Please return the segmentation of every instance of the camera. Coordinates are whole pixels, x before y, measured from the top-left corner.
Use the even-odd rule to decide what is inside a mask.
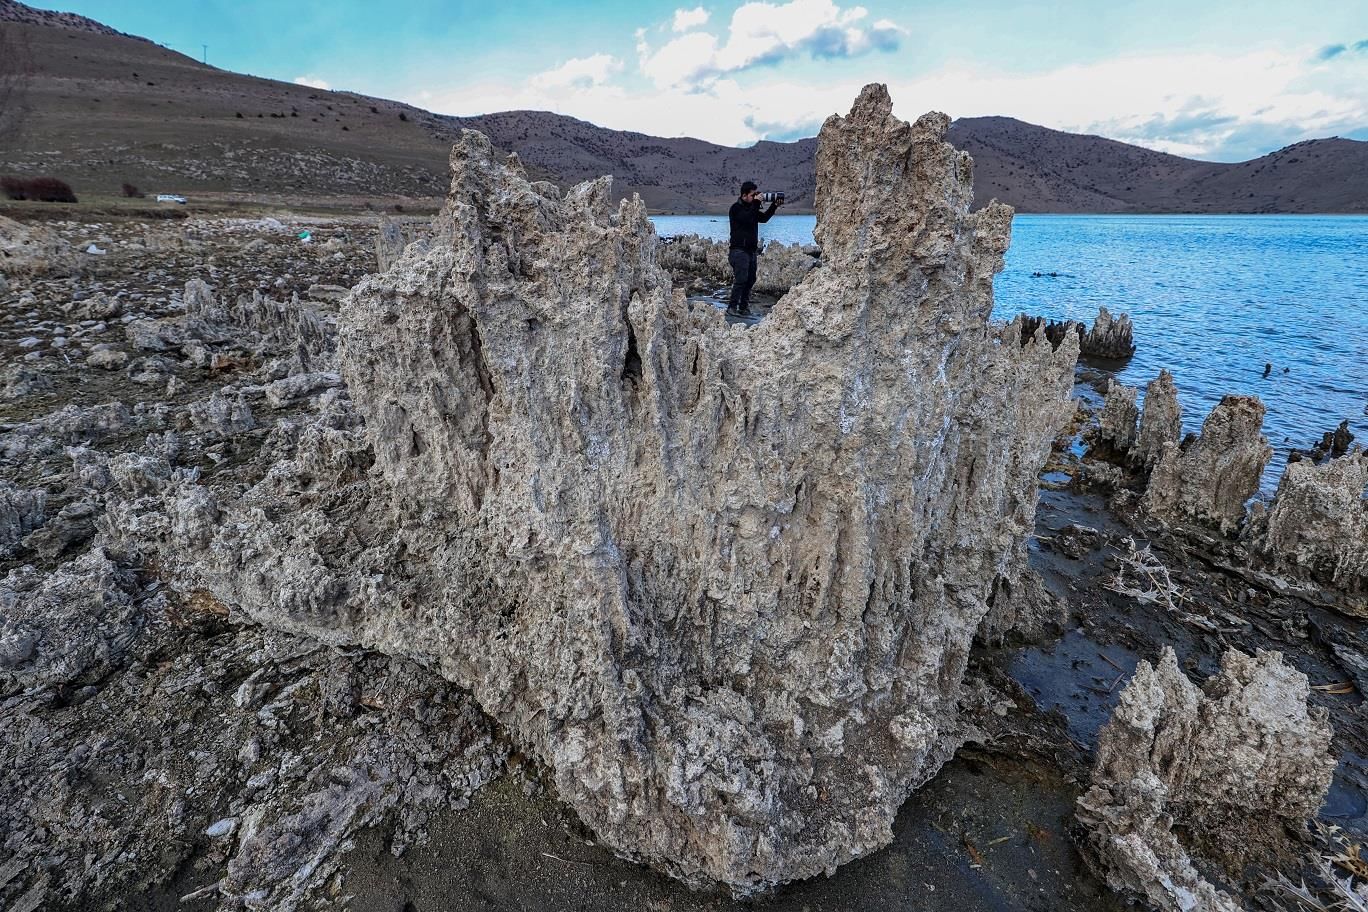
[[[785,193],[781,191],[779,192],[762,192],[757,195],[758,200],[763,203],[774,203],[781,204],[785,202]]]

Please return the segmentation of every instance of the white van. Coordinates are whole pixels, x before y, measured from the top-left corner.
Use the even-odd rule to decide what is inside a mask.
[[[181,204],[186,204],[187,200],[184,196],[172,194],[158,194],[156,198],[156,202],[169,202]]]

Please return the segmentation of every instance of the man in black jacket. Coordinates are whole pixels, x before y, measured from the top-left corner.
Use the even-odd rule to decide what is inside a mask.
[[[731,316],[750,316],[749,302],[751,291],[755,283],[759,248],[758,233],[758,224],[768,222],[780,204],[772,202],[768,209],[762,212],[757,184],[752,181],[745,181],[740,188],[740,197],[729,209],[730,233],[729,263],[735,275],[726,312]]]

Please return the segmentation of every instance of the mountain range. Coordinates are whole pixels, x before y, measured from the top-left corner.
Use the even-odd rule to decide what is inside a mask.
[[[0,174],[49,175],[68,181],[79,193],[116,195],[124,182],[155,192],[210,193],[253,199],[327,197],[430,199],[446,192],[450,146],[463,128],[482,130],[499,148],[516,153],[533,176],[568,184],[612,173],[618,195],[637,193],[657,212],[695,213],[725,210],[741,180],[753,178],[790,194],[790,212],[812,211],[816,139],[733,148],[691,138],[664,138],[606,128],[551,112],[517,111],[462,117],[440,115],[394,101],[228,72],[78,15],[41,11],[11,0],[0,0],[0,22],[22,51],[24,116],[19,128],[0,138]],[[1094,213],[1368,213],[1368,142],[1332,138],[1304,141],[1241,164],[1196,161],[1100,137],[1057,131],[1003,116],[954,120],[949,139],[974,157],[977,202],[998,198],[1025,212]]]

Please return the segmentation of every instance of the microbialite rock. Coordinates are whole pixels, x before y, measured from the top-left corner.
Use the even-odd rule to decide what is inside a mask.
[[[1184,450],[1172,442],[1164,442],[1159,462],[1154,467],[1143,502],[1144,508],[1159,518],[1189,520],[1210,524],[1227,533],[1234,532],[1245,519],[1245,502],[1258,491],[1260,479],[1273,451],[1260,431],[1266,408],[1256,396],[1225,395],[1204,421],[1201,435]]]
[[[740,895],[822,872],[889,843],[894,815],[908,793],[933,775],[965,736],[956,708],[970,645],[1002,592],[1030,593],[1024,541],[1033,528],[1037,474],[1067,416],[1077,336],[1054,348],[1042,335],[991,323],[992,283],[1008,244],[1012,210],[996,203],[972,213],[972,160],[944,141],[948,117],[930,113],[911,125],[895,118],[885,89],[873,85],[823,127],[818,150],[817,237],[823,259],[756,328],[729,327],[715,307],[690,305],[657,262],[658,241],[639,199],[612,205],[608,178],[562,190],[530,179],[477,132],[465,132],[452,152],[453,185],[427,245],[410,245],[385,274],[365,278],[341,307],[341,387],[317,396],[319,418],[271,432],[281,459],[241,498],[203,495],[192,475],[153,471],[168,480],[110,510],[106,534],[141,540],[180,587],[201,588],[262,623],[419,660],[465,688],[550,773],[558,792],[609,847],[696,885],[722,883]]]
[[[1157,665],[1140,662],[1108,724],[1102,730],[1090,789],[1077,803],[1077,816],[1086,831],[1085,856],[1112,887],[1142,895],[1153,908],[1170,912],[1237,912],[1241,905],[1202,876],[1193,858],[1237,872],[1243,862],[1287,838],[1282,828],[1298,828],[1317,813],[1330,787],[1335,761],[1329,752],[1332,732],[1325,709],[1308,709],[1309,681],[1277,653],[1260,651],[1254,658],[1232,649],[1223,654],[1220,670],[1200,688],[1184,677],[1172,648],[1166,647]]]

